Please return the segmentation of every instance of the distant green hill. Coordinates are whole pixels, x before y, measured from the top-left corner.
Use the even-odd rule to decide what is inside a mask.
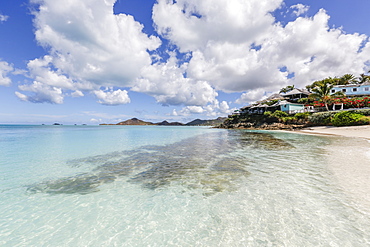
[[[159,123],[154,124],[156,125],[163,126],[182,126],[185,124],[178,122],[173,122],[163,121]]]
[[[227,118],[219,117],[219,118],[211,120],[206,120],[196,119],[186,124],[188,126],[217,126],[223,123]]]
[[[118,125],[154,125],[154,124],[150,122],[146,122],[142,120],[140,120],[136,118],[133,118],[128,120],[115,124]]]
[[[169,126],[217,126],[223,123],[227,118],[219,117],[219,118],[211,120],[206,120],[196,119],[190,122],[185,124],[178,122],[172,122],[164,121],[157,123],[148,122],[135,118],[120,122],[116,124],[100,124],[103,125],[148,125]]]

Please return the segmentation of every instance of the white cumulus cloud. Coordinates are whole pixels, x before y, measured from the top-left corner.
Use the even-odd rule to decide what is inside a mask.
[[[151,64],[152,60],[149,52],[158,48],[161,43],[159,38],[142,33],[143,25],[134,20],[133,16],[124,14],[113,14],[114,0],[88,0],[84,1],[62,0],[31,0],[37,7],[33,13],[35,17],[34,22],[36,29],[35,33],[37,42],[45,48],[49,54],[43,57],[29,61],[28,68],[30,76],[38,85],[42,84],[44,90],[50,89],[52,95],[56,88],[62,92],[60,97],[70,96],[75,97],[84,95],[81,91],[96,91],[102,86],[128,87],[140,74],[142,68]],[[34,90],[34,84],[30,83],[29,87],[23,86],[21,90]],[[37,97],[37,101],[45,98],[47,102],[52,102],[44,97]],[[111,104],[109,100],[101,100],[105,104]],[[127,102],[121,99],[116,102]],[[118,94],[123,95],[124,90]],[[66,93],[73,90],[73,93]]]
[[[178,60],[171,53],[171,58],[165,63],[157,63],[153,65],[145,67],[142,72],[142,77],[137,80],[135,85],[132,90],[152,95],[160,103],[164,105],[179,105],[183,104],[189,106],[195,105],[196,106],[202,106],[214,101],[218,94],[206,81],[195,80],[185,77],[184,75],[187,65],[186,63],[180,66]]]
[[[216,116],[229,114],[235,109],[231,109],[226,101],[222,101],[221,103],[216,99],[211,103],[210,103],[205,106],[187,106],[183,108],[178,112],[174,109],[171,115],[174,116],[187,116],[199,114],[203,114],[209,116],[215,117]]]
[[[98,90],[94,91],[94,93],[99,100],[98,103],[105,105],[118,105],[130,103],[130,99],[126,90],[122,90],[120,89],[113,91],[115,90],[111,89],[108,91]]]
[[[35,103],[45,103],[43,102],[54,104],[62,104],[64,98],[62,93],[62,89],[61,89],[57,87],[50,86],[34,80],[33,84],[27,85],[21,85],[18,87],[21,91],[25,91],[32,92],[31,95],[29,95],[23,94],[19,92],[15,92],[16,96],[20,99],[24,101],[27,101]]]
[[[0,86],[10,86],[11,82],[11,80],[8,76],[8,74],[14,70],[13,66],[8,63],[4,61],[0,61]]]
[[[159,0],[154,4],[152,16],[156,32],[170,43],[169,49],[173,50],[168,59],[162,56],[161,40],[155,36],[149,36],[143,32],[143,25],[127,14],[114,14],[113,9],[116,0],[31,0],[37,7],[34,13],[35,33],[37,42],[48,51],[46,56],[29,61],[28,65],[29,75],[34,81],[19,87],[22,92],[16,92],[19,99],[37,102],[62,103],[65,96],[80,97],[91,92],[99,99],[99,103],[107,105],[128,104],[130,100],[127,89],[153,96],[161,105],[183,105],[183,109],[172,114],[205,114],[210,115],[231,112],[228,102],[218,102],[218,91],[243,93],[236,103],[250,102],[258,100],[268,92],[274,92],[287,85],[302,87],[316,80],[331,76],[339,76],[346,73],[359,74],[369,69],[370,53],[370,41],[366,35],[345,33],[341,28],[331,28],[328,23],[330,16],[322,9],[313,16],[303,16],[310,7],[299,3],[287,8],[282,0]],[[298,17],[283,26],[273,15],[274,11],[284,7]],[[9,72],[0,68],[0,84],[9,85],[9,80],[5,81]],[[117,90],[101,90],[102,87],[113,87]]]
[[[153,9],[153,17],[159,34],[169,39],[171,43],[177,45],[182,52],[190,52],[192,56],[187,66],[186,73],[189,78],[200,81],[205,81],[213,88],[227,92],[240,92],[245,93],[239,101],[251,100],[256,98],[251,94],[276,91],[282,87],[291,84],[298,86],[304,86],[316,80],[331,76],[339,76],[346,73],[358,74],[364,72],[370,60],[370,43],[367,35],[353,34],[347,34],[342,29],[332,28],[328,25],[329,16],[323,9],[311,17],[299,17],[284,26],[278,22],[271,13],[283,5],[283,0],[251,0],[247,1],[239,0],[206,0],[202,1],[188,0],[169,1],[165,0],[159,0]],[[295,5],[296,14],[301,15],[307,11],[308,6],[300,5]]]
[[[182,112],[186,112],[186,114],[200,114],[204,112],[204,109],[202,107],[198,106],[188,106],[182,110],[184,111]]]
[[[78,90],[77,90],[71,93],[72,98],[73,97],[83,97],[84,96],[83,92],[82,92]]]
[[[194,0],[179,0],[177,1],[159,0],[153,9],[153,19],[156,25],[158,33],[169,39],[180,48],[181,51],[195,51],[198,49],[203,49],[212,42],[229,42],[233,43],[250,42],[254,39],[268,30],[274,21],[273,16],[269,13],[280,6],[282,0],[251,0],[247,1],[243,0],[204,0],[200,1]]]
[[[138,22],[134,20],[133,16],[124,14],[114,15],[113,8],[115,1],[87,0],[83,1],[65,0],[33,0],[40,5],[39,11],[35,12],[36,38],[39,43],[45,47],[50,49],[50,53],[54,58],[53,65],[64,73],[81,82],[86,81],[101,85],[129,86],[131,81],[140,75],[141,67],[151,64],[151,58],[147,51],[156,49],[161,43],[159,39],[153,36],[149,37],[142,32],[143,26]]]
[[[306,5],[301,4],[297,4],[290,7],[290,8],[294,10],[293,13],[294,14],[297,16],[299,16],[305,13],[309,10],[310,7]]]
[[[236,100],[236,103],[241,104],[254,102],[260,100],[261,100],[266,97],[266,93],[264,89],[263,88],[259,88],[255,90],[251,90],[242,94],[240,98]]]
[[[53,70],[49,67],[53,65],[53,57],[47,55],[42,58],[29,61],[27,65],[29,72],[35,80],[46,85],[66,89],[71,89],[76,88],[72,80],[66,76],[62,74],[60,70]]]

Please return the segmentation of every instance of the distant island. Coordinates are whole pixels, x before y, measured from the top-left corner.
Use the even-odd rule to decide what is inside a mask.
[[[135,118],[120,122],[116,124],[99,124],[102,125],[147,125],[168,126],[217,126],[223,123],[227,118],[222,117],[218,117],[220,118],[210,120],[206,120],[196,119],[192,121],[187,123],[173,122],[164,121],[157,123],[148,122]]]

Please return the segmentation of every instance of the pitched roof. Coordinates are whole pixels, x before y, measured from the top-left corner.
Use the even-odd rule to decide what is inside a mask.
[[[310,93],[304,89],[300,89],[294,88],[293,90],[283,95],[286,96],[301,94],[304,94],[309,95]]]
[[[273,94],[266,98],[264,101],[268,101],[278,99],[283,99],[284,97],[280,94],[276,93],[274,94]]]

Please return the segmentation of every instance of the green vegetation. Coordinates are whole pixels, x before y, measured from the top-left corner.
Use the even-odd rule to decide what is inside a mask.
[[[270,106],[278,102],[280,100],[272,100],[265,102],[266,105]]]
[[[367,82],[370,82],[370,75],[362,74],[361,73],[359,77],[356,77],[352,74],[346,74],[340,77],[336,77],[332,78],[333,77],[328,77],[322,80],[313,82],[311,85],[306,86],[306,89],[311,92],[313,88],[317,87],[318,85],[323,83],[335,86],[336,85],[341,85],[356,84],[360,85]],[[370,71],[367,72],[370,73]]]
[[[280,119],[286,117],[290,116],[289,115],[288,113],[278,110],[276,111],[271,114],[272,116],[277,118]]]
[[[300,119],[304,120],[308,120],[311,114],[312,116],[312,113],[308,112],[304,112],[306,113],[296,113],[295,116],[298,120]]]
[[[322,112],[314,113],[309,117],[308,121],[314,125],[329,125],[331,124],[331,120],[332,118],[336,113],[337,112]]]
[[[365,116],[370,116],[370,109],[359,109],[357,110],[352,111],[355,113],[361,114]]]
[[[345,108],[358,107],[363,107],[370,106],[370,102],[364,100],[367,100],[367,97],[363,97],[358,99],[354,98],[347,98],[344,93],[340,92],[336,92],[335,94],[331,94],[332,88],[337,85],[342,85],[355,84],[360,85],[366,82],[370,82],[370,75],[362,74],[358,77],[356,77],[352,74],[346,74],[340,77],[329,77],[322,80],[316,81],[306,87],[307,90],[312,93],[307,100],[302,99],[301,103],[308,104],[312,105],[316,107],[325,107],[328,112],[329,110],[329,105],[336,103],[344,103]],[[361,102],[356,101],[360,100]]]
[[[369,75],[361,74],[360,75],[358,78],[358,83],[361,84],[368,82],[370,82],[370,77]],[[370,70],[367,72],[370,73]]]
[[[331,91],[334,86],[334,85],[329,82],[328,83],[328,79],[324,79],[324,80],[313,83],[315,84],[313,88],[311,90],[312,94],[309,95],[309,99],[312,99],[321,100],[321,101],[324,105],[327,111],[329,111],[328,104],[332,98],[336,96],[337,97],[343,96],[345,95],[341,92],[336,92],[335,94],[331,94]]]
[[[267,110],[263,115],[233,115],[228,118],[223,124],[224,127],[232,127],[232,125],[240,125],[240,124],[244,127],[250,127],[259,128],[259,126],[263,126],[265,124],[272,124],[276,123],[288,125],[294,125],[299,128],[299,126],[303,127],[312,126],[325,126],[329,125],[338,126],[342,126],[365,125],[370,124],[370,109],[358,109],[360,110],[342,111],[331,111],[312,113],[307,112],[303,113],[297,113],[293,115],[290,115],[285,112],[279,111],[272,112]]]
[[[309,122],[313,125],[327,125],[340,126],[363,125],[370,124],[370,109],[362,109],[364,110],[346,111],[336,112],[334,111],[314,113],[308,119]]]
[[[361,114],[352,112],[350,111],[342,111],[344,112],[339,112],[335,114],[333,118],[331,119],[331,123],[335,126],[346,126],[361,125],[365,125],[369,124],[370,120],[369,118]]]
[[[308,98],[295,99],[297,103],[303,104],[307,106],[315,107],[316,111],[325,111],[323,112],[310,113],[308,112],[291,115],[282,111],[267,111],[262,114],[244,113],[238,110],[223,123],[220,127],[233,128],[280,128],[298,128],[316,125],[327,125],[342,126],[366,124],[370,124],[370,109],[360,109],[366,107],[370,107],[370,96],[356,97],[346,97],[344,93],[340,91],[333,94],[333,87],[337,85],[347,85],[352,84],[359,85],[370,82],[370,70],[367,74],[361,74],[358,78],[352,74],[346,74],[340,77],[329,77],[322,80],[316,81],[305,87],[311,93]],[[260,105],[264,104],[271,106],[278,102],[278,98],[271,100],[267,100],[255,103],[254,105]],[[295,89],[294,85],[282,88],[279,93],[286,93]],[[337,110],[352,109],[348,111],[328,111],[333,108]],[[268,108],[274,110],[279,107]],[[353,110],[353,108],[358,108],[358,110]]]
[[[295,89],[295,87],[293,84],[292,86],[288,86],[283,88],[278,92],[280,93],[287,93]]]
[[[302,99],[298,99],[297,103],[302,104],[309,104],[310,103],[310,99],[306,98],[300,98]]]
[[[353,108],[359,108],[366,107],[370,107],[370,97],[366,96],[364,97],[351,97],[353,98],[341,97],[337,98],[333,97],[326,102],[330,105],[337,104],[343,104],[344,109]],[[320,106],[323,104],[318,101],[314,101],[313,104],[315,106]]]
[[[298,113],[294,115],[290,115],[287,113],[279,110],[274,112],[269,111],[265,111],[263,115],[233,115],[228,118],[226,122],[227,123],[231,124],[240,123],[252,123],[261,124],[266,123],[270,124],[273,123],[296,124],[304,124],[309,121],[309,117],[313,114],[308,112],[302,113]]]

